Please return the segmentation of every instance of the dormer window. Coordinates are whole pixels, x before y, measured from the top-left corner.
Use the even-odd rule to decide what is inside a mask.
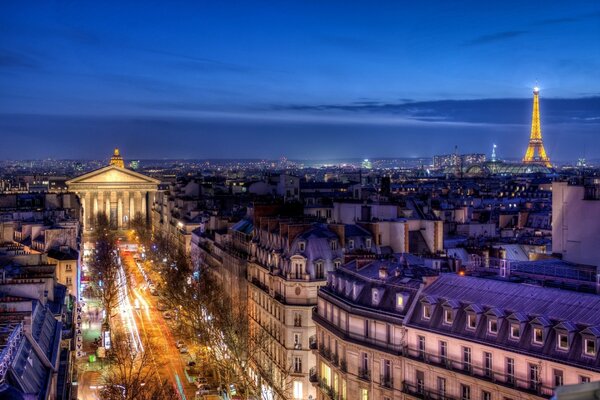
[[[477,317],[475,314],[471,313],[470,313],[468,314],[467,315],[467,329],[473,330],[476,329],[477,323]]]
[[[372,289],[372,302],[374,306],[378,305],[379,301],[379,291],[376,289]]]
[[[489,319],[488,322],[488,333],[495,335],[498,333],[498,320],[496,319]]]
[[[337,250],[337,241],[335,240],[331,240],[330,245],[331,250]]]
[[[335,260],[334,263],[334,268],[336,269],[340,267],[341,265],[341,261],[337,260]]]
[[[299,250],[300,252],[304,252],[305,250],[306,243],[304,242],[299,242]]]
[[[510,328],[510,338],[513,339],[520,339],[521,332],[520,325],[521,324],[515,323],[511,323]]]
[[[348,245],[349,249],[352,250],[354,249],[354,240],[349,240]]]
[[[397,293],[396,296],[396,309],[399,310],[403,310],[405,306],[408,295],[401,293]]]
[[[583,346],[584,355],[589,356],[595,357],[597,353],[597,346],[596,339],[594,338],[584,338],[584,348]]]
[[[422,315],[424,320],[430,320],[431,318],[431,305],[427,304],[424,304],[423,307],[423,315]]]
[[[365,243],[365,247],[368,249],[370,249],[372,245],[371,243],[371,239],[366,239]]]
[[[559,333],[557,336],[557,348],[560,350],[568,350],[569,348],[569,341],[568,334],[566,333]]]
[[[540,327],[534,327],[533,330],[533,343],[535,344],[539,344],[539,345],[543,344],[544,340],[543,329]]]
[[[450,308],[445,308],[444,311],[444,323],[447,324],[452,324],[453,322],[453,310]]]

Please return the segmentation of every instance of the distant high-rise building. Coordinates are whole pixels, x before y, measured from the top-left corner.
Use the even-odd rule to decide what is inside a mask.
[[[533,95],[533,106],[531,130],[529,143],[522,163],[531,164],[538,164],[543,165],[549,168],[552,166],[545,150],[542,139],[539,106],[539,88],[534,86]]]
[[[479,153],[473,153],[460,155],[455,153],[453,154],[437,155],[433,157],[434,169],[442,169],[452,167],[463,167],[474,164],[482,163],[486,161],[486,157],[485,154]]]

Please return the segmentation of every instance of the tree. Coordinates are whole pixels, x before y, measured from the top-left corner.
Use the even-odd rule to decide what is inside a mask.
[[[121,331],[117,331],[114,335],[112,346],[108,355],[111,361],[108,371],[103,378],[104,386],[101,391],[101,398],[108,400],[145,400],[175,398],[176,392],[168,382],[162,380],[152,365],[151,354],[147,351],[142,351],[138,353],[132,350],[134,347],[130,336]],[[144,348],[149,349],[152,344],[146,341]]]
[[[113,310],[118,306],[119,292],[121,285],[125,284],[116,256],[115,236],[111,230],[107,216],[103,213],[97,214],[96,233],[96,243],[94,253],[90,265],[90,273],[93,290],[96,295],[101,301],[106,314],[106,321],[109,322],[110,318],[113,314]]]
[[[140,243],[144,244],[144,245],[148,244],[151,240],[152,236],[152,231],[147,219],[139,212],[137,212],[130,222],[130,226],[136,233],[139,239]]]

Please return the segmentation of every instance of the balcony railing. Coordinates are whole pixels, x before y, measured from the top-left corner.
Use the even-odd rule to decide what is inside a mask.
[[[318,381],[318,377],[317,372],[315,367],[312,367],[309,371],[309,381],[313,383],[317,383]]]
[[[402,381],[402,392],[404,393],[420,399],[445,400],[453,400],[457,398],[448,396],[445,391],[430,390],[426,390],[422,387],[415,384],[410,383],[406,381]]]
[[[371,379],[371,373],[369,369],[359,368],[358,371],[358,377],[363,380],[370,381]]]
[[[381,375],[380,378],[380,385],[387,388],[393,388],[393,379],[391,376],[387,375]]]
[[[427,353],[407,347],[404,352],[405,357],[415,360],[419,360],[427,364],[454,371],[463,375],[474,376],[479,379],[488,381],[506,387],[548,398],[553,395],[553,388],[545,385],[541,382],[532,382],[528,379],[518,378],[514,376],[487,368],[474,365],[469,363],[465,363],[461,360],[453,360],[447,357],[442,357],[436,354]]]

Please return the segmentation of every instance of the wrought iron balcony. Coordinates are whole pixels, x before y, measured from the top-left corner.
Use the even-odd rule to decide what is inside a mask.
[[[358,377],[363,380],[370,381],[371,379],[371,373],[369,369],[359,368],[358,371]]]
[[[393,379],[391,376],[387,375],[381,375],[380,378],[380,385],[387,388],[393,388]]]

